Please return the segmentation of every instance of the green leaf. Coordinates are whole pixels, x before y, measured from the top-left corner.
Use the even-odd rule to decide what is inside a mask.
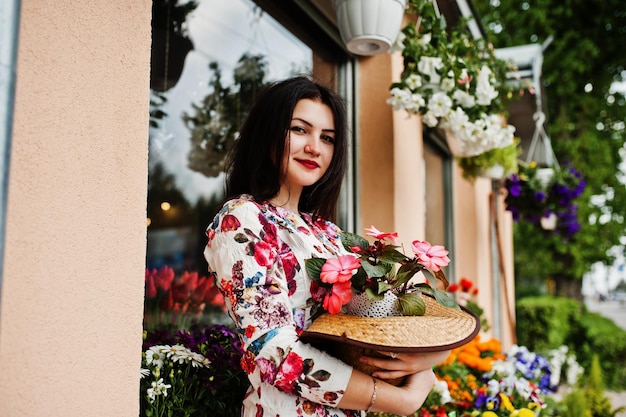
[[[385,281],[379,281],[378,284],[378,294],[383,294],[387,291],[392,289],[394,287]]]
[[[377,300],[379,301],[383,299],[384,298],[384,294],[381,294],[374,292],[374,290],[370,288],[366,288],[365,292],[370,300]]]
[[[347,232],[343,232],[340,239],[345,249],[351,252],[351,247],[357,246],[364,251],[369,249],[370,244],[368,240],[357,234]]]
[[[396,250],[397,246],[388,245],[384,247],[382,252],[378,258],[381,262],[390,263],[396,263],[401,262],[408,259],[407,256]]]
[[[310,258],[305,260],[305,267],[306,271],[310,278],[317,281],[321,281],[320,279],[320,275],[322,268],[326,261],[326,259],[320,258]]]
[[[406,293],[398,296],[397,302],[399,309],[403,315],[420,316],[424,315],[426,311],[426,304],[418,293]]]
[[[447,293],[437,289],[435,289],[434,292],[435,299],[442,305],[446,307],[457,309],[457,310],[460,309],[459,305],[451,298],[447,295]]]
[[[383,277],[387,275],[391,269],[391,266],[386,264],[381,264],[373,265],[369,262],[364,260],[361,265],[367,275],[371,278]]]

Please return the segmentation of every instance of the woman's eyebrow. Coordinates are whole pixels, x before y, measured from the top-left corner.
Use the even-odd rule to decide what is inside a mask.
[[[313,125],[313,124],[304,119],[298,117],[294,117],[293,119],[292,117],[292,121],[296,120],[300,121],[308,126],[312,127]],[[335,129],[330,129],[326,128],[328,129],[322,129],[322,131],[327,132],[335,132]]]

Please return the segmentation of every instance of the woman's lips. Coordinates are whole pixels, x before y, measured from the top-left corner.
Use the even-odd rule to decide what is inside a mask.
[[[307,160],[297,160],[300,164],[309,169],[315,169],[319,167],[319,166],[315,161]]]

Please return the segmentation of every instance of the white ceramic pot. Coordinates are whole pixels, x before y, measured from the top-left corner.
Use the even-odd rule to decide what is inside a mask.
[[[343,40],[348,50],[355,54],[368,56],[381,54],[387,52],[398,36],[406,6],[406,0],[333,0],[336,13],[338,26]]]
[[[357,294],[353,296],[352,300],[346,305],[346,313],[352,315],[364,317],[382,318],[392,316],[402,316],[401,312],[396,307],[397,296],[388,290],[382,300],[370,300],[366,293]]]

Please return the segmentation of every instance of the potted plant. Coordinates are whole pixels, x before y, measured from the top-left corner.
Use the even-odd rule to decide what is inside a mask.
[[[519,140],[515,140],[512,144],[502,147],[492,149],[475,156],[457,158],[458,164],[463,171],[463,177],[471,181],[475,180],[478,177],[484,177],[492,179],[499,179],[504,178],[518,171],[518,158],[520,154]]]
[[[154,0],[152,6],[152,38],[151,73],[150,88],[155,91],[162,92],[167,91],[177,83],[182,73],[186,56],[193,49],[194,45],[188,35],[186,20],[189,14],[197,8],[198,4],[196,0],[190,0],[179,4],[179,0]]]
[[[539,226],[543,229],[553,231],[560,234],[565,238],[571,237],[582,227],[578,220],[576,200],[584,191],[586,183],[581,173],[567,165],[563,167],[555,166],[547,170],[532,162],[530,163],[520,163],[518,173],[512,175],[506,179],[504,184],[507,192],[505,199],[506,209],[512,213],[514,221],[526,221]]]
[[[478,155],[491,149],[512,145],[514,137],[514,127],[502,124],[501,114],[511,99],[524,88],[507,83],[507,75],[513,68],[512,63],[496,58],[493,47],[484,40],[472,38],[461,21],[459,27],[447,28],[444,17],[436,13],[432,2],[425,0],[409,0],[408,12],[417,15],[417,21],[408,23],[403,29],[398,44],[404,58],[404,69],[401,75],[401,81],[390,85],[391,97],[388,101],[396,110],[403,109],[410,113],[421,114],[426,126],[443,129],[446,133],[450,150],[453,155],[465,157]]]

